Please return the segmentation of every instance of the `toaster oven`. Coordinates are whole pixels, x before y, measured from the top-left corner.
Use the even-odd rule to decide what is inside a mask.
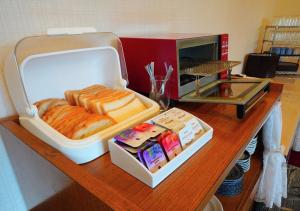
[[[144,66],[152,61],[155,61],[155,75],[164,75],[164,62],[166,62],[172,66],[174,70],[170,78],[169,86],[171,99],[178,100],[195,89],[196,76],[185,74],[183,70],[190,64],[218,60],[222,60],[224,61],[228,59],[228,34],[211,35],[207,34],[163,34],[161,35],[133,36],[121,37],[127,68],[129,80],[129,87],[139,92],[145,93],[149,93],[150,87],[150,82],[147,73],[144,68]],[[203,77],[200,84],[205,85],[215,80],[220,76],[215,75],[210,77]],[[226,76],[226,71],[221,73],[221,77]]]
[[[232,79],[231,74],[232,68],[242,62],[235,61],[228,61],[228,34],[215,35],[201,34],[167,34],[165,35],[159,35],[131,37],[125,37],[121,38],[128,71],[129,87],[139,92],[146,93],[150,92],[150,84],[148,75],[144,68],[145,65],[151,62],[155,62],[155,75],[164,75],[164,61],[172,65],[174,70],[168,83],[170,94],[170,98],[177,101],[189,102],[212,103],[220,103],[236,105],[236,113],[238,118],[243,118],[250,109],[265,96],[269,89],[270,80],[266,79],[249,78],[241,79]]]

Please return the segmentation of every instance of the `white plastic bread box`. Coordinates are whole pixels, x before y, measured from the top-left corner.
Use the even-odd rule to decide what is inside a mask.
[[[21,40],[17,43],[12,54],[9,57],[6,63],[4,72],[11,98],[19,115],[20,124],[33,134],[48,144],[54,147],[78,164],[90,161],[100,156],[108,151],[107,140],[111,138],[119,132],[145,120],[149,119],[159,113],[159,107],[157,103],[137,93],[135,95],[145,106],[146,109],[133,115],[129,116],[123,121],[117,123],[90,136],[80,139],[74,140],[65,136],[53,128],[40,117],[35,102],[50,98],[64,98],[64,92],[67,90],[80,90],[95,84],[99,84],[114,89],[131,91],[126,88],[127,82],[127,72],[121,44],[117,36],[111,33],[85,33],[87,34],[69,35],[59,35],[28,37]]]

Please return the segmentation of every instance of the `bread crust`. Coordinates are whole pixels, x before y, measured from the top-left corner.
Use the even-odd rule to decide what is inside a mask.
[[[109,117],[91,113],[87,112],[83,107],[67,105],[58,105],[53,107],[46,111],[42,118],[48,124],[62,134],[71,139],[79,139],[87,137],[108,127],[114,124],[113,120]]]
[[[64,92],[66,100],[53,98],[40,101],[35,104],[38,109],[40,117],[49,125],[62,134],[71,139],[80,139],[85,138],[102,130],[116,123],[124,121],[135,114],[141,112],[146,109],[145,105],[138,99],[134,92],[120,89],[114,89],[99,85],[96,84],[80,90],[68,90]]]
[[[37,107],[39,116],[42,117],[44,114],[48,109],[57,105],[64,105],[69,103],[66,100],[58,98],[49,98],[47,99],[41,100],[33,104]]]

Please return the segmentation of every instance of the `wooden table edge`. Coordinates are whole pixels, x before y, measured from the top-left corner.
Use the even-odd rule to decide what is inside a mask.
[[[66,175],[75,181],[81,186],[94,195],[100,200],[110,207],[117,210],[141,210],[139,207],[132,203],[127,199],[114,190],[108,185],[100,180],[98,180],[90,173],[82,169],[81,165],[78,165],[69,159],[56,149],[45,143],[38,138],[33,135],[24,128],[19,125],[16,120],[9,118],[10,120],[4,121],[0,124],[10,131],[27,146],[36,152],[42,157],[52,164]],[[101,191],[94,186],[101,186]],[[82,180],[86,177],[89,177],[89,180]]]
[[[17,116],[12,116],[4,119],[0,119],[0,124],[6,128],[10,131],[25,144],[51,163],[65,174],[75,181],[80,185],[106,204],[114,209],[121,210],[125,209],[136,210],[141,210],[141,208],[134,204],[114,190],[107,184],[96,179],[93,174],[85,171],[80,171],[82,167],[76,164],[54,148],[45,143],[38,138],[33,135],[17,123]],[[222,174],[219,176],[217,184],[215,184],[213,189],[207,193],[205,198],[197,207],[203,209],[206,205],[219,186],[225,178],[245,149],[246,145],[241,147],[239,151]],[[282,92],[283,85],[277,86],[275,82],[272,87],[274,91],[279,91],[280,93],[274,101],[275,102],[279,100]],[[274,103],[269,111],[265,116],[263,120],[259,126],[253,134],[254,135],[261,127],[266,120],[273,108],[275,103]],[[93,181],[87,181],[80,179],[85,177],[88,176]],[[102,187],[102,191],[94,187],[98,185]],[[113,198],[109,197],[113,194]]]
[[[212,192],[216,192],[218,188],[222,183],[222,182],[226,177],[235,164],[238,159],[242,154],[244,151],[246,147],[246,145],[242,147],[236,155],[234,159],[233,159],[225,170],[221,175],[218,180],[217,183],[212,191]],[[275,102],[281,101],[280,100],[283,88],[284,85],[280,83],[273,83],[272,81],[271,85],[271,89],[274,91],[280,92],[280,93],[274,101]],[[203,210],[206,205],[211,198],[213,194],[210,194],[208,193],[203,201],[198,205],[197,209]],[[254,137],[260,129],[267,119],[271,112],[274,107],[275,103],[274,103],[267,114],[265,116],[263,119],[263,120],[259,126],[253,134],[252,137]]]

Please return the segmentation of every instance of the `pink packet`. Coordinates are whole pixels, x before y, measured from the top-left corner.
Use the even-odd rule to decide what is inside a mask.
[[[177,134],[175,133],[170,132],[172,131],[168,131],[162,134],[162,135],[158,137],[158,140],[161,145],[165,151],[169,160],[171,160],[177,156],[178,154],[182,152],[182,148],[181,147],[179,138]]]

